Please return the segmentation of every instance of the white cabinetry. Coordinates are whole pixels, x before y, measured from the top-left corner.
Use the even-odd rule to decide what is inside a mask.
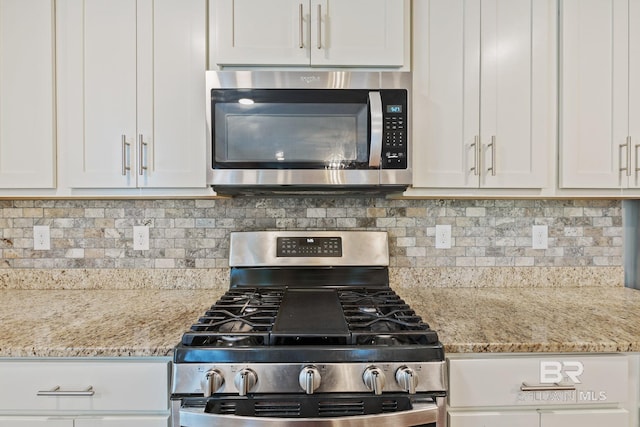
[[[90,427],[167,427],[169,422],[169,360],[159,359],[5,359],[0,361],[0,426]]]
[[[51,188],[55,186],[55,123],[54,104],[54,0],[0,0],[0,188]]]
[[[409,4],[404,0],[211,0],[211,15],[212,57],[214,62],[220,65],[315,66],[323,67],[344,66],[385,67],[400,67],[405,65],[405,11],[409,11]]]
[[[629,411],[630,358],[624,354],[592,355],[560,354],[556,355],[522,355],[462,356],[449,358],[449,427],[476,427],[482,425],[518,427],[564,427],[568,426],[597,427],[605,425],[620,427],[631,427],[633,418]]]
[[[414,163],[421,167],[414,167],[414,187],[467,188],[542,188],[547,187],[550,154],[554,152],[556,136],[555,106],[556,98],[556,0],[427,0],[413,3],[414,52],[413,61],[413,133]]]
[[[640,188],[639,164],[640,130],[640,24],[640,0],[562,0],[561,5],[561,68],[560,118],[561,169],[560,186],[564,188]]]
[[[0,416],[0,427],[74,427],[73,418],[63,418],[55,417],[57,418],[41,417],[4,417]]]
[[[57,0],[58,99],[59,139],[61,147],[61,169],[64,174],[64,185],[71,188],[188,187],[205,187],[206,138],[205,113],[206,25],[206,0]]]

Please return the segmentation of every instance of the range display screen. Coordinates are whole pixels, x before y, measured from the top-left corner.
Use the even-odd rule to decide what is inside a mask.
[[[342,257],[342,239],[339,237],[277,237],[277,257]]]

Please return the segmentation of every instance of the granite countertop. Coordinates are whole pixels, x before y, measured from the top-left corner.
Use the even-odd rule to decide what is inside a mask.
[[[462,352],[640,352],[640,291],[618,287],[614,288],[565,287],[561,288],[394,288],[439,335],[447,353]],[[28,290],[20,289],[0,290],[0,357],[169,356],[182,335],[225,290],[224,289],[173,290],[139,289],[115,290]]]

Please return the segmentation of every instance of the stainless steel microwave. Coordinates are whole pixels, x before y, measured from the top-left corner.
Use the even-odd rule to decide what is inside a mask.
[[[211,71],[207,73],[208,182],[218,194],[239,195],[288,194],[363,194],[401,192],[411,184],[410,109],[410,72],[344,72],[340,71],[314,72],[298,71],[284,72],[262,71]]]

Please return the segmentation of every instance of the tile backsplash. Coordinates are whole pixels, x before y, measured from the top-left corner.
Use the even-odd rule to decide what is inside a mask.
[[[170,270],[227,269],[228,236],[231,231],[328,229],[386,230],[390,237],[391,267],[397,269],[427,269],[431,271],[466,271],[466,275],[500,269],[504,272],[538,269],[563,268],[575,271],[581,268],[602,273],[596,280],[622,282],[623,231],[621,201],[609,200],[396,200],[363,197],[359,198],[271,198],[142,200],[0,200],[0,267],[5,271],[13,269],[121,269]],[[50,225],[51,250],[33,251],[33,225]],[[133,225],[148,225],[150,229],[150,250],[133,251]],[[452,249],[435,249],[435,225],[450,224],[452,231]],[[531,249],[532,225],[548,225],[548,249]]]

